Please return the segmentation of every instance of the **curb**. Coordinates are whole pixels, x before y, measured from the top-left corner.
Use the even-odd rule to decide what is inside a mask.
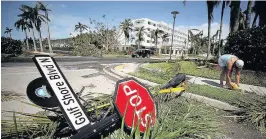
[[[110,68],[111,71],[116,74],[123,77],[127,78],[128,77],[132,77],[140,81],[141,82],[150,86],[155,86],[159,85],[159,84],[148,81],[134,76],[126,74],[126,73],[116,70],[112,68]]]
[[[227,103],[214,99],[213,99],[206,97],[202,96],[187,92],[183,93],[180,95],[187,98],[193,99],[206,104],[217,108],[222,110],[231,111],[240,111],[241,109],[237,107],[231,105]],[[130,75],[127,74],[123,72],[116,70],[112,68],[110,68],[111,71],[116,74],[123,77],[131,77],[135,78],[141,82],[148,85],[152,86],[156,86],[159,85],[159,84],[149,81],[143,79]],[[112,76],[113,74],[111,73],[110,75]]]
[[[124,78],[122,78],[106,70],[106,68],[110,68],[111,69],[110,67],[112,66],[108,66],[104,68],[103,67],[103,71],[111,76],[112,76],[120,80]]]

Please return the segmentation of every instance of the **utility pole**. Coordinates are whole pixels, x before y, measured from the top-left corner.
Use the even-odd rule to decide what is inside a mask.
[[[171,59],[172,52],[173,42],[174,30],[175,22],[176,14],[180,14],[179,13],[178,11],[172,11],[171,14],[173,14],[174,21],[173,24],[172,37],[171,43],[170,56],[170,61]]]

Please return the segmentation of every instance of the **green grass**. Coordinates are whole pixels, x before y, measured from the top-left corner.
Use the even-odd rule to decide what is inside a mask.
[[[230,90],[222,88],[212,87],[208,85],[200,85],[195,84],[188,86],[188,87],[186,91],[192,93],[198,94],[204,96],[226,102],[233,105],[237,105],[238,107],[239,101],[250,99],[248,98],[250,97],[258,97],[254,93],[244,94],[242,92]],[[138,69],[140,70],[133,73],[130,73],[131,75],[154,82],[160,84],[164,84],[172,78],[172,75],[166,74],[159,74],[155,72],[151,72],[144,69]]]
[[[161,96],[159,97],[155,97],[155,101],[157,102],[158,106],[158,111],[159,111],[157,120],[155,126],[151,128],[151,139],[158,139],[165,138],[163,139],[181,138],[185,138],[189,139],[196,138],[207,138],[208,136],[212,137],[222,132],[219,127],[221,124],[219,121],[216,111],[212,108],[204,104],[191,100],[179,97],[178,98],[174,98],[169,101],[163,102],[165,96]],[[115,132],[106,138],[123,138],[134,139],[134,137],[128,135],[124,133],[120,129]],[[133,134],[135,134],[135,138],[136,139],[139,135],[136,130]],[[142,139],[147,139],[150,137],[146,136],[147,137]]]
[[[230,104],[238,107],[242,109],[241,113],[237,113],[237,115],[239,115],[243,118],[244,122],[246,120],[252,122],[257,128],[260,132],[266,134],[266,106],[265,108],[266,101],[266,97],[259,96],[254,93],[246,92],[244,92],[249,94],[245,94],[238,91],[234,91],[222,88],[212,87],[208,85],[200,85],[192,84],[187,87],[186,91],[192,93],[219,100]],[[138,71],[130,74],[153,82],[155,82],[161,84],[163,84],[167,82],[170,77],[169,78],[170,75],[165,74],[163,79],[161,74],[153,72],[148,71],[144,69],[141,69]],[[152,91],[158,91],[158,90],[160,86],[157,86],[150,89]]]
[[[202,77],[211,79],[215,79],[219,80],[220,72],[219,70],[215,70],[208,68],[197,68],[197,65],[193,62],[185,61],[181,61],[177,63],[154,63],[145,65],[146,68],[157,69],[159,69],[163,71],[170,70],[175,73],[184,73],[188,75],[190,75]],[[261,86],[265,86],[266,84],[266,73],[259,72],[255,73],[250,72],[242,71],[240,81],[240,83],[254,85]],[[234,81],[234,75],[233,73],[232,78]],[[178,65],[179,63],[179,67]]]

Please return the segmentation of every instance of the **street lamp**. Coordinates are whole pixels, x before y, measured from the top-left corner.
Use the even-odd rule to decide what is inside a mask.
[[[172,11],[171,14],[173,14],[174,21],[173,24],[172,37],[171,45],[170,54],[170,59],[171,61],[172,48],[173,44],[173,40],[174,30],[175,22],[176,14],[180,14],[179,13],[178,11]]]

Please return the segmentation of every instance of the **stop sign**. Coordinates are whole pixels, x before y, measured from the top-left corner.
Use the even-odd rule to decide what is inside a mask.
[[[140,132],[144,133],[147,127],[155,124],[157,115],[157,108],[155,103],[152,97],[152,95],[147,88],[146,88],[139,82],[133,78],[129,78],[118,81],[116,84],[116,88],[114,98],[114,102],[117,109],[121,117],[125,116],[125,121],[124,121],[127,128],[131,129],[135,127],[138,123],[139,120],[139,124]]]

